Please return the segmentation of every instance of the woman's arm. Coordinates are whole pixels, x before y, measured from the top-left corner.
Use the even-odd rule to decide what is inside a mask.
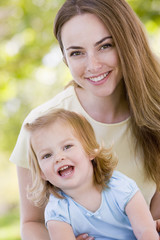
[[[18,179],[19,184],[20,200],[20,205],[21,225],[21,232],[22,240],[29,240],[27,239],[36,240],[50,240],[49,235],[44,223],[44,209],[42,208],[35,207],[27,198],[27,185],[31,183],[31,177],[30,172],[29,170],[25,168],[17,167]]]
[[[158,191],[156,191],[151,201],[150,208],[150,210],[154,220],[160,219],[160,192]]]
[[[159,238],[158,234],[156,230],[156,227],[150,212],[148,207],[140,191],[138,191],[129,202],[126,207],[126,214],[127,214],[133,229],[133,231],[135,235],[138,240],[151,240],[151,239],[155,240],[159,240]]]
[[[158,191],[156,191],[151,201],[150,208],[151,213],[153,217],[153,218],[156,222],[157,231],[160,232],[160,192]]]

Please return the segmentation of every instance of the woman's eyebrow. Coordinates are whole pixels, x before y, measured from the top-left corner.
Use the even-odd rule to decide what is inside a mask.
[[[71,46],[66,49],[66,50],[73,49],[84,49],[82,47],[76,46]]]
[[[108,36],[106,37],[105,37],[94,44],[94,46],[96,46],[100,44],[106,40],[107,39],[113,38],[111,37],[113,36]],[[69,47],[65,50],[76,49],[83,49],[83,47],[77,46],[71,46]]]
[[[99,41],[95,43],[95,47],[96,46],[100,44],[106,40],[107,39],[113,38],[111,37],[113,36],[109,36],[105,37]]]

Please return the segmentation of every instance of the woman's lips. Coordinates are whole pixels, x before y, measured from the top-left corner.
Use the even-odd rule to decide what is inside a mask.
[[[109,76],[111,73],[111,71],[109,71],[96,77],[90,77],[86,79],[89,80],[91,83],[96,84],[100,84],[107,80]]]

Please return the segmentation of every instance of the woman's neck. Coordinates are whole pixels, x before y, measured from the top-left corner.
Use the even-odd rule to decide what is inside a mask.
[[[110,124],[111,123],[117,123],[123,121],[129,117],[129,110],[128,103],[126,99],[124,87],[121,83],[117,92],[116,90],[112,95],[106,97],[102,97],[96,96],[94,95],[82,88],[76,88],[76,90],[77,96],[81,104],[84,109],[91,117],[97,121]]]

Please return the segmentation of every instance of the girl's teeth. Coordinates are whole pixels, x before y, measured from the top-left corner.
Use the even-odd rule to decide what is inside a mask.
[[[110,72],[106,73],[97,77],[90,78],[90,80],[95,82],[98,81],[99,81],[106,77],[109,73]]]
[[[70,166],[66,166],[64,167],[63,167],[59,170],[61,171],[68,168]]]

